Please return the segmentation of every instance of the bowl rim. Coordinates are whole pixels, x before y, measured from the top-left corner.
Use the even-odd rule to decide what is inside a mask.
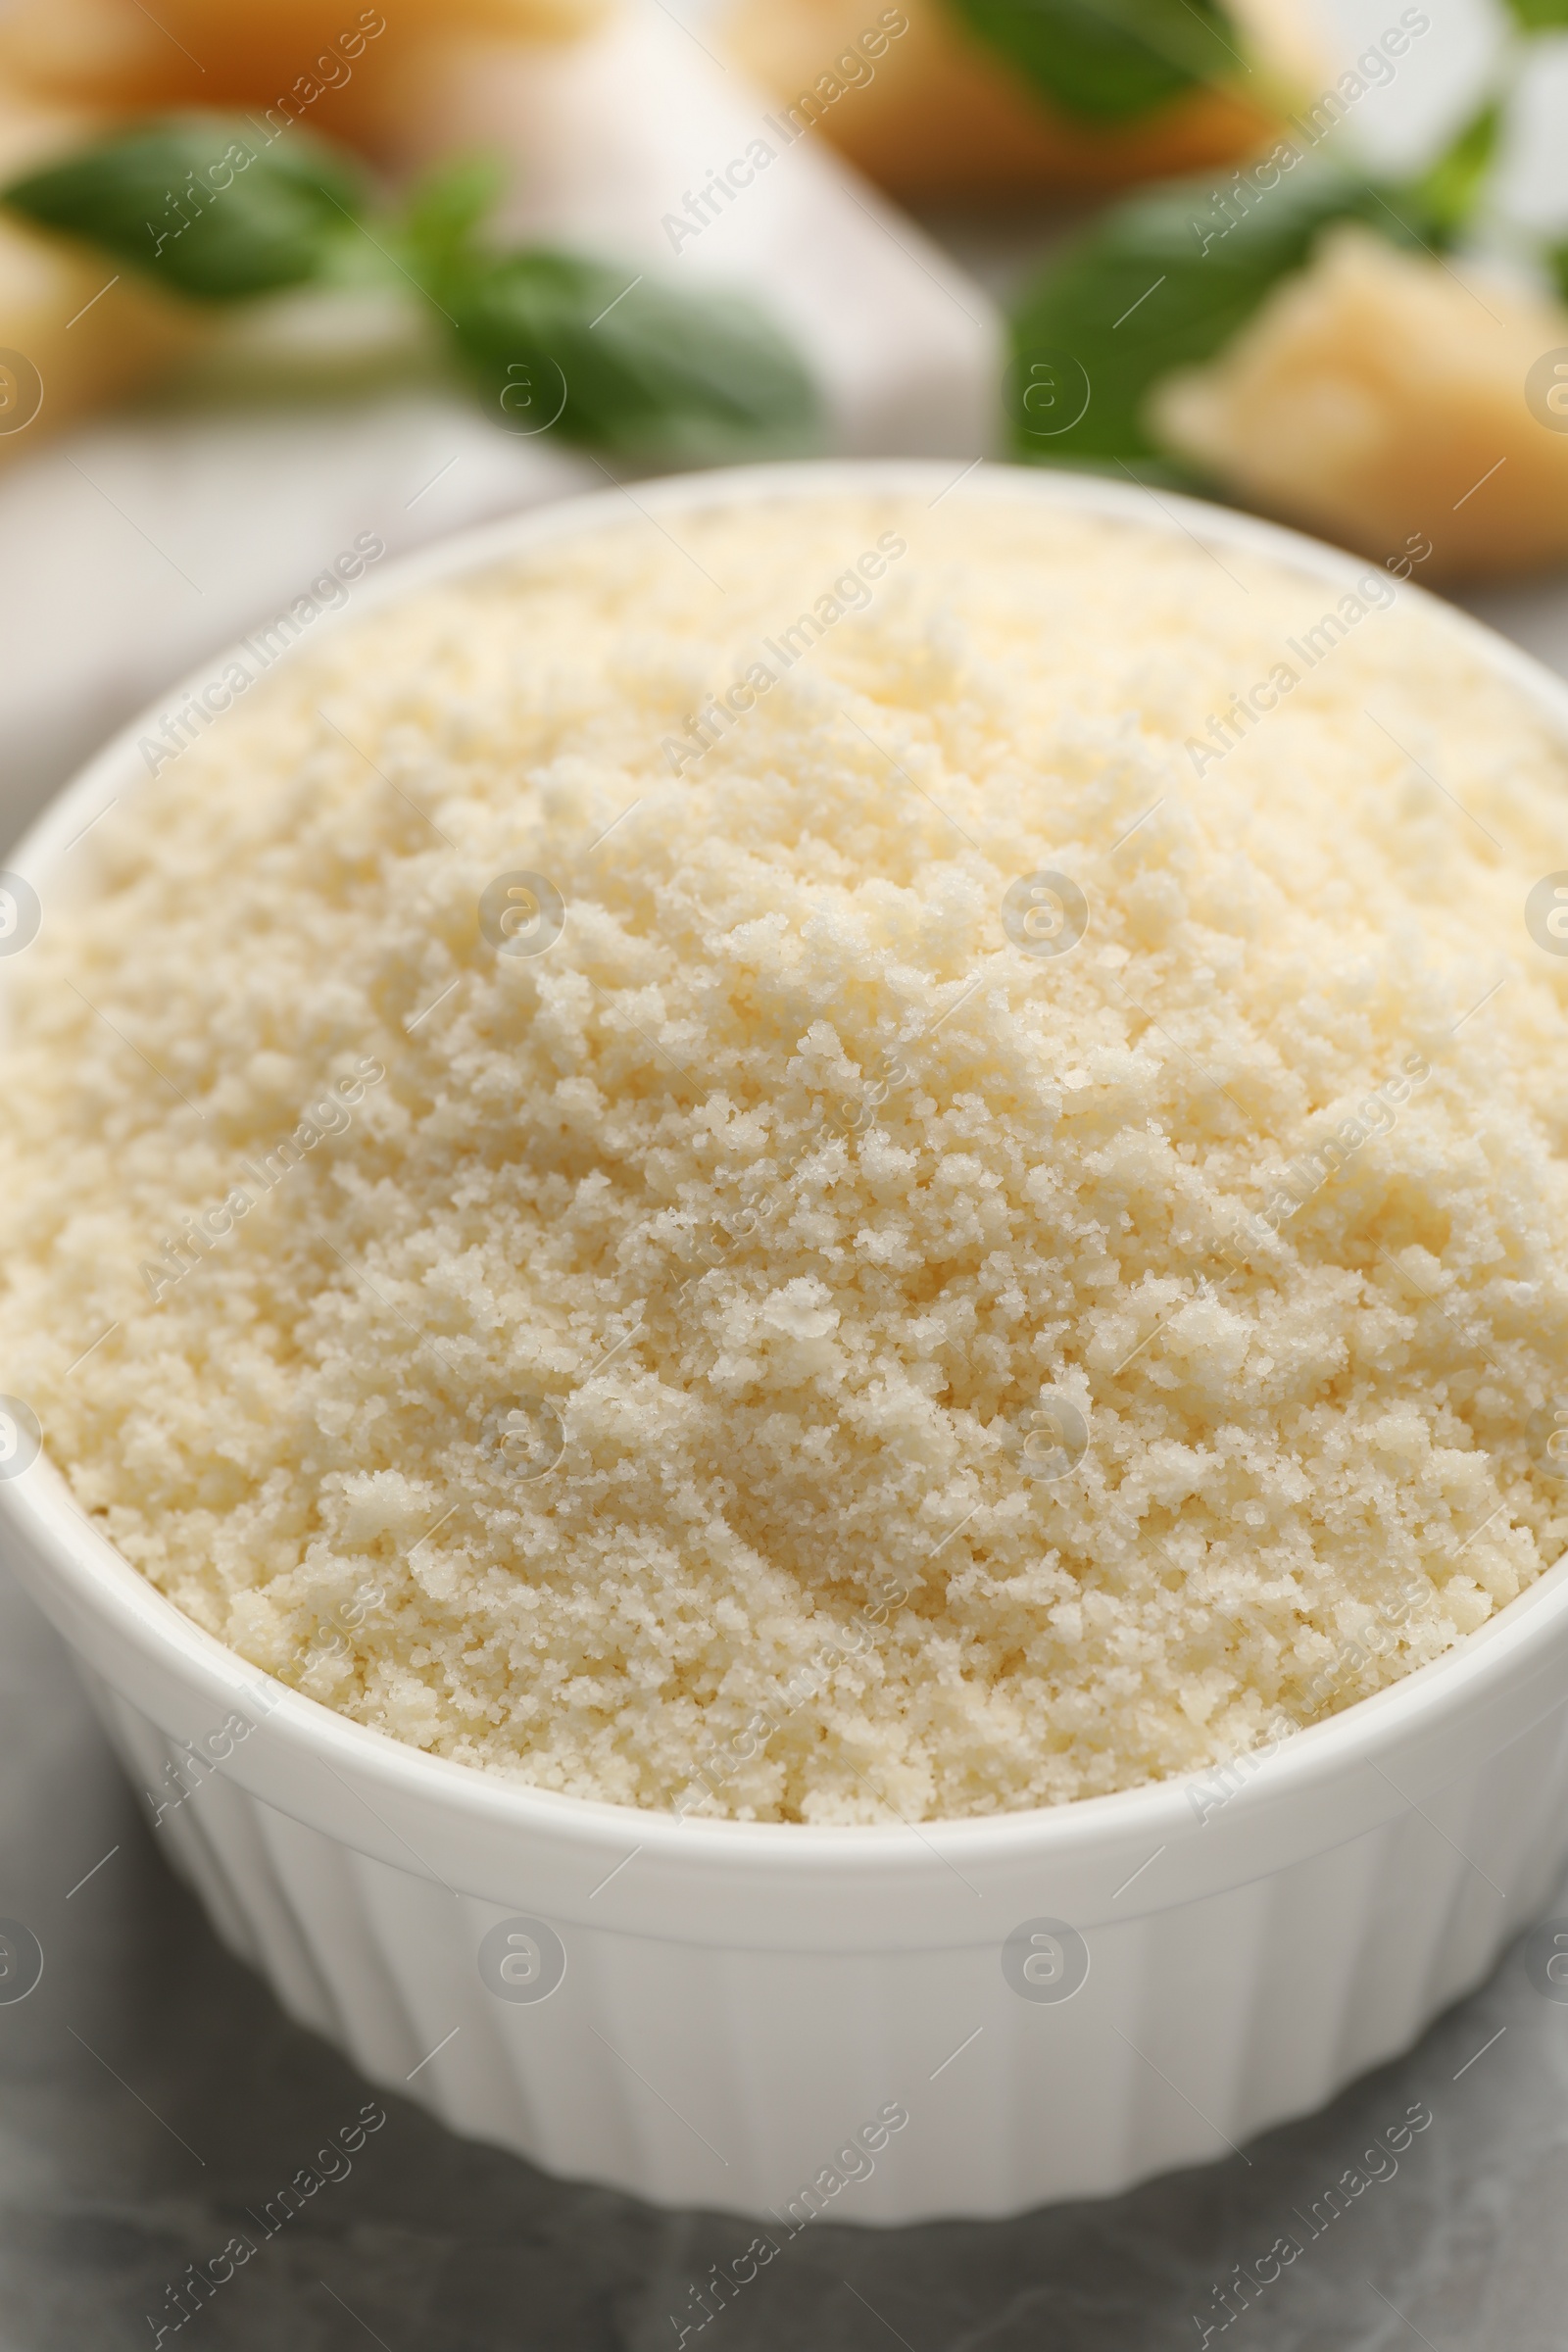
[[[1138,1842],[1194,1820],[1188,1790],[1222,1768],[1208,1764],[1156,1782],[1056,1804],[883,1826],[741,1821],[567,1794],[421,1749],[307,1696],[208,1634],[137,1571],[83,1513],[48,1453],[18,1478],[0,1482],[0,1520],[80,1610],[223,1710],[250,1703],[273,1736],[310,1760],[340,1763],[386,1792],[519,1833],[576,1833],[603,1851],[635,1840],[666,1858],[752,1859],[858,1874],[875,1865],[907,1867],[911,1825],[975,1861],[1051,1862],[1107,1842]],[[951,461],[822,460],[713,469],[558,499],[448,536],[390,564],[277,656],[273,668],[315,648],[327,635],[426,588],[627,522],[623,499],[660,529],[659,515],[841,494],[1000,503],[1016,500],[1187,536],[1200,547],[1258,556],[1343,591],[1373,570],[1390,579],[1396,598],[1439,616],[1485,666],[1520,691],[1568,745],[1568,685],[1524,651],[1411,581],[1286,527],[1184,495],[1084,472],[980,463],[954,473]],[[1490,1694],[1552,1636],[1568,1632],[1568,1549],[1528,1588],[1439,1657],[1282,1740],[1226,1805],[1235,1814],[1322,1789],[1422,1735],[1437,1734]],[[159,717],[240,657],[237,643],[208,657],[131,719],[48,803],[5,862],[42,891],[84,829],[146,774],[137,746]],[[10,974],[0,963],[0,1010]]]

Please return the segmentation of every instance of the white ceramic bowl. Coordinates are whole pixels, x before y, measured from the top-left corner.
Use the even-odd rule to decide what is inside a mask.
[[[156,1834],[231,1946],[266,1975],[290,2013],[343,2046],[373,2082],[423,2101],[455,2129],[505,2144],[550,2169],[664,2201],[760,2216],[772,2243],[815,2217],[887,2225],[931,2216],[1001,2216],[1048,2199],[1113,2191],[1163,2168],[1206,2159],[1327,2098],[1358,2072],[1397,2052],[1491,1968],[1500,1948],[1549,1898],[1568,1846],[1568,1557],[1450,1654],[1238,1772],[1225,1803],[1180,1781],[1049,1810],[942,1824],[834,1830],[690,1819],[544,1794],[413,1750],[273,1683],[193,1626],[108,1545],[46,1458],[0,1486],[0,1527],[11,1562],[74,1650],[131,1779],[165,1807]],[[637,487],[638,504],[657,517],[754,495],[876,487],[1095,511],[1274,557],[1341,591],[1364,566],[1298,537],[1219,510],[1073,475],[991,468],[953,488],[951,467],[893,463],[744,471]],[[124,732],[57,802],[11,861],[49,903],[91,886],[73,840],[107,802],[135,788],[142,720]],[[341,618],[434,579],[627,518],[623,497],[612,491],[472,533],[390,569]],[[1568,734],[1568,689],[1489,632],[1451,613],[1447,623]]]

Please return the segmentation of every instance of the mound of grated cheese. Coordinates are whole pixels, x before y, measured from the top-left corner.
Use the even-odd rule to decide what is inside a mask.
[[[836,1824],[980,1815],[1123,1788],[1231,1756],[1431,1661],[1558,1557],[1568,1511],[1554,1451],[1568,1293],[1568,965],[1525,929],[1526,893],[1562,864],[1568,762],[1544,722],[1452,623],[1375,568],[1355,594],[1169,528],[1002,501],[971,482],[942,501],[817,494],[600,529],[322,632],[156,772],[70,853],[17,978],[4,1068],[2,1387],[30,1400],[81,1505],[160,1591],[257,1666],[403,1741],[551,1789],[635,1805]],[[479,919],[480,898],[521,872],[554,885],[564,927],[539,929]],[[1005,894],[1043,872],[1077,885],[1088,924],[1070,933],[1006,916]]]

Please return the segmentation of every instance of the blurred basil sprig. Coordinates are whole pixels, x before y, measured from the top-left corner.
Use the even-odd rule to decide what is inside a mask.
[[[245,122],[213,115],[189,114],[133,127],[68,156],[0,189],[0,200],[40,225],[74,234],[193,301],[238,301],[322,276],[330,250],[354,231],[368,202],[365,177],[346,156],[304,131],[271,147]]]
[[[1102,124],[1137,116],[1195,87],[1209,85],[1248,71],[1240,35],[1219,0],[950,0],[957,15],[981,40],[1018,73],[1041,96],[1069,114]]]
[[[1125,467],[1144,479],[1208,488],[1158,444],[1149,426],[1149,394],[1159,378],[1217,357],[1282,281],[1308,267],[1321,234],[1338,221],[1357,220],[1395,244],[1438,254],[1454,245],[1484,211],[1498,154],[1510,88],[1531,42],[1511,39],[1477,109],[1431,166],[1413,179],[1393,183],[1309,153],[1318,140],[1317,112],[1224,185],[1199,177],[1161,183],[1112,205],[1055,253],[1014,309],[1008,409],[1013,453],[1032,462]],[[1568,25],[1568,0],[1508,0],[1516,23],[1529,34]],[[1568,245],[1541,246],[1542,267],[1568,302]]]
[[[740,297],[688,294],[602,260],[545,248],[497,245],[482,228],[500,186],[498,168],[469,158],[442,171],[397,211],[378,206],[363,169],[338,147],[297,127],[274,143],[246,119],[194,110],[122,129],[0,189],[0,202],[37,224],[77,237],[190,302],[220,306],[308,284],[382,283],[424,295],[456,361],[502,424],[524,433],[555,426],[564,437],[629,457],[703,458],[806,445],[817,416],[813,386],[792,347],[764,314]]]
[[[456,351],[478,390],[513,425],[543,426],[560,403],[562,426],[571,438],[618,451],[701,460],[762,443],[772,449],[799,446],[808,434],[815,409],[810,383],[784,338],[761,311],[738,298],[694,297],[603,261],[547,248],[495,248],[479,232],[499,176],[483,160],[460,162],[417,191],[401,226],[406,263],[446,318]]]
[[[1144,422],[1146,399],[1153,383],[1176,368],[1203,363],[1229,342],[1279,280],[1305,266],[1320,232],[1337,220],[1359,220],[1401,244],[1419,246],[1436,231],[1433,217],[1406,190],[1305,162],[1245,212],[1217,213],[1213,182],[1195,178],[1168,182],[1109,208],[1055,258],[1014,313],[1011,409],[1017,454],[1046,463],[1134,464],[1141,477],[1182,478],[1182,469],[1164,459]],[[1069,359],[1087,377],[1087,405],[1079,408]]]

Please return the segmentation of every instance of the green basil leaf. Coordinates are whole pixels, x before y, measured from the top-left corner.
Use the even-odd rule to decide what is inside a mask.
[[[1219,0],[950,0],[958,15],[979,39],[1013,67],[1042,97],[1072,115],[1106,123],[1141,114],[1188,90],[1241,74],[1247,68],[1240,37]]]
[[[528,249],[491,257],[475,256],[428,282],[431,296],[452,318],[455,344],[488,406],[510,429],[527,433],[557,425],[564,436],[625,455],[700,460],[759,446],[806,446],[817,414],[814,388],[790,345],[764,316],[739,297],[693,296],[600,262],[546,249]]]
[[[1449,236],[1458,230],[1469,218],[1494,161],[1502,123],[1501,102],[1494,99],[1482,108],[1451,144],[1414,183],[1414,190],[1432,220]]]
[[[416,273],[421,277],[452,263],[455,257],[467,251],[474,230],[499,197],[507,174],[504,161],[491,153],[476,153],[442,166],[416,184],[406,201],[398,232]]]
[[[1229,342],[1282,278],[1304,266],[1320,233],[1334,221],[1358,218],[1398,243],[1422,242],[1434,227],[1407,191],[1340,173],[1302,159],[1272,186],[1252,185],[1248,210],[1234,194],[1227,207],[1208,178],[1171,182],[1114,205],[1054,260],[1014,313],[1008,408],[1015,454],[1038,462],[1100,465],[1160,458],[1143,420],[1151,385],[1176,368],[1207,361]]]
[[[336,150],[294,125],[272,135],[247,118],[193,112],[139,124],[15,181],[0,192],[0,201],[39,224],[77,236],[182,295],[206,302],[226,302],[306,282],[322,274],[365,205],[363,177]]]
[[[1506,0],[1506,4],[1516,21],[1528,30],[1535,32],[1568,27],[1568,0]]]

